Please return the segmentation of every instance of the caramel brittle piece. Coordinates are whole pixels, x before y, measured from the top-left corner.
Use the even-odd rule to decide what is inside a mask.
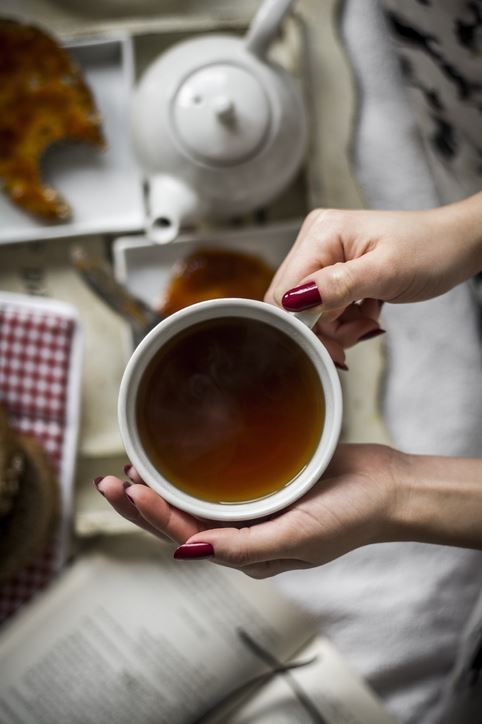
[[[41,155],[55,141],[71,139],[87,142],[101,148],[105,145],[100,120],[91,91],[67,53],[53,38],[38,28],[8,19],[0,19],[0,175],[5,191],[14,203],[38,218],[49,221],[64,220],[70,216],[70,207],[56,190],[42,182],[40,168]]]

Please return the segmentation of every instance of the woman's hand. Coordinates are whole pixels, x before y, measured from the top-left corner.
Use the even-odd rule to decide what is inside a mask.
[[[143,529],[179,545],[175,553],[175,558],[194,559],[209,556],[213,562],[238,569],[255,578],[264,578],[289,570],[319,566],[365,544],[398,540],[407,540],[482,549],[482,460],[476,459],[407,455],[385,446],[341,444],[323,478],[298,502],[270,519],[237,527],[227,527],[222,523],[199,520],[171,506],[143,483],[131,466],[127,471],[132,482],[125,484],[113,475],[95,479],[97,488],[120,514]]]
[[[277,272],[265,297],[266,301],[296,312],[320,305],[321,318],[316,331],[327,345],[335,360],[342,366],[343,349],[379,333],[377,319],[383,301],[398,303],[422,301],[441,294],[482,269],[482,193],[461,202],[433,210],[410,212],[321,210],[312,211],[305,221],[293,247]]]
[[[142,482],[132,467],[127,471],[133,482],[125,487],[118,478],[108,476],[96,481],[98,489],[119,513],[144,529],[160,537],[165,537],[182,546],[176,552],[176,558],[197,558],[209,556],[216,563],[239,569],[255,578],[265,578],[287,570],[318,566],[362,545],[386,540],[390,534],[390,523],[397,505],[397,480],[403,473],[408,457],[383,445],[340,445],[324,476],[305,497],[286,510],[268,520],[237,528],[208,521],[201,521],[171,506]]]

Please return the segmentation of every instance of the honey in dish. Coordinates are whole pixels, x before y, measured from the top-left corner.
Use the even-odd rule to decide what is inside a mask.
[[[322,433],[325,409],[323,390],[312,362],[290,337],[264,322],[234,318],[222,318],[196,324],[171,339],[155,354],[142,378],[138,391],[136,413],[140,439],[146,453],[157,470],[176,487],[198,498],[216,502],[243,502],[266,496],[284,487],[304,469],[315,451]]]
[[[189,255],[177,265],[168,286],[164,291],[158,310],[165,317],[191,304],[210,299],[231,297],[263,300],[275,271],[258,256],[232,250],[209,248],[201,248]]]

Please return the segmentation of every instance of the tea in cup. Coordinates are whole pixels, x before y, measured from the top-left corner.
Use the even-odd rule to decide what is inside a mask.
[[[119,423],[127,454],[146,483],[172,504],[197,516],[219,520],[246,520],[270,514],[288,505],[302,495],[318,480],[331,458],[340,433],[342,403],[338,375],[328,352],[307,326],[293,315],[265,303],[242,299],[220,299],[192,305],[164,320],[143,339],[128,364],[121,385],[119,400]]]

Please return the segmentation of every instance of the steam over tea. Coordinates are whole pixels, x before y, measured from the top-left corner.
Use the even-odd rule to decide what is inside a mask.
[[[138,390],[136,413],[140,440],[153,465],[173,485],[195,497],[214,502],[244,502],[268,495],[287,485],[304,469],[317,448],[323,429],[325,409],[324,395],[318,375],[310,359],[289,336],[268,324],[250,319],[222,318],[196,324],[173,337],[154,356],[144,374]]]

